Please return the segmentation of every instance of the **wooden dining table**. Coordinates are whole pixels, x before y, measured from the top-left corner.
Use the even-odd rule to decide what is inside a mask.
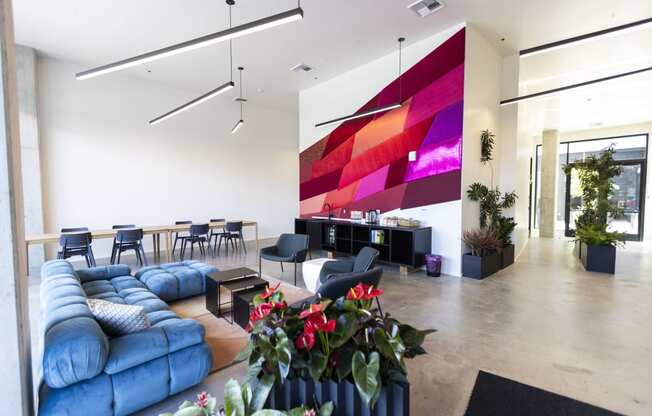
[[[190,228],[190,224],[185,224],[179,225],[170,225],[139,227],[143,229],[143,235],[152,235],[155,261],[158,262],[161,258],[161,235],[165,235],[166,257],[168,262],[172,262],[172,234],[180,232],[187,232]],[[62,233],[46,233],[38,235],[28,235],[25,239],[25,247],[27,263],[29,266],[29,245],[58,243]],[[111,229],[102,229],[98,230],[90,230],[93,239],[114,239],[119,230]],[[253,227],[255,230],[256,250],[257,254],[260,248],[259,241],[258,222],[250,220],[243,220],[243,227]],[[211,229],[223,228],[226,224],[225,222],[211,222],[208,227]]]

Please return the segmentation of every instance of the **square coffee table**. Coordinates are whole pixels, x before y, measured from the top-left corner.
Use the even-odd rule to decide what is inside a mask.
[[[223,318],[222,306],[227,305],[233,305],[233,301],[234,293],[245,290],[252,289],[257,289],[262,291],[269,284],[266,280],[259,278],[257,272],[248,268],[243,267],[224,271],[213,272],[208,274],[206,280],[206,309],[219,318]],[[220,291],[222,287],[226,289],[230,292],[230,302],[221,303],[221,298]],[[233,323],[233,314],[231,311],[230,316],[230,323]]]

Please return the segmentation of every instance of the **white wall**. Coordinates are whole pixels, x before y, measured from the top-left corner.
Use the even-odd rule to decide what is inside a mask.
[[[467,25],[466,37],[465,83],[464,94],[464,120],[462,178],[462,229],[467,230],[479,227],[479,204],[469,200],[466,196],[466,191],[473,182],[480,182],[491,187],[491,180],[492,164],[494,168],[494,186],[499,185],[499,178],[501,162],[501,137],[499,105],[502,75],[502,58],[498,52],[472,25]],[[481,164],[481,134],[484,129],[488,129],[496,134],[496,143],[493,163]]]
[[[158,125],[150,126],[147,121],[197,96],[197,92],[184,91],[144,80],[116,74],[85,81],[76,81],[73,74],[82,68],[46,57],[39,61],[38,72],[45,225],[46,231],[55,232],[62,227],[79,226],[106,228],[114,224],[162,225],[185,219],[201,222],[217,217],[259,220],[261,237],[271,237],[293,229],[293,219],[298,213],[298,144],[296,115],[259,107],[250,101],[245,110],[246,125],[234,136],[229,131],[239,117],[239,108],[231,99],[238,94],[235,90]],[[101,253],[96,249],[96,257],[108,255],[108,241]],[[245,238],[254,238],[250,230]]]
[[[306,90],[302,90],[299,95],[299,149],[303,151],[335,129],[337,125],[326,128],[314,128],[316,123],[353,113],[397,77],[398,63],[398,51],[396,51]],[[424,225],[433,227],[432,252],[443,256],[442,273],[460,276],[460,252],[458,244],[451,244],[451,241],[460,241],[460,200],[405,210],[393,210],[385,215],[397,215],[419,219]],[[409,46],[403,49],[403,68],[410,68],[464,26],[460,24]]]

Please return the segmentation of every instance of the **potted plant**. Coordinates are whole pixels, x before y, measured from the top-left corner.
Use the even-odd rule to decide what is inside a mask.
[[[608,231],[609,221],[622,215],[623,211],[616,203],[611,200],[614,192],[614,178],[622,174],[622,167],[616,164],[614,158],[614,150],[611,146],[599,156],[590,155],[583,160],[568,164],[565,168],[565,172],[568,176],[575,169],[579,179],[582,198],[582,211],[575,221],[575,243],[579,245],[579,257],[586,270],[612,274],[615,273],[616,247],[624,244],[624,234]]]
[[[271,288],[254,299],[254,306],[247,329],[251,332],[247,347],[238,357],[249,361],[248,379],[273,380],[273,387],[266,406],[278,410],[287,410],[315,399],[320,402],[333,401],[335,415],[366,413],[373,410],[379,415],[383,414],[400,416],[409,414],[409,385],[404,361],[426,353],[422,347],[425,337],[435,330],[418,330],[371,307],[383,291],[360,283],[345,296],[334,301],[323,299],[304,308],[289,307],[283,300],[283,293]]]
[[[502,245],[498,250],[500,257],[500,268],[505,268],[514,263],[514,255],[515,249],[511,239],[511,236],[517,224],[512,217],[505,217],[502,210],[513,207],[518,197],[515,192],[511,192],[501,193],[498,187],[491,189],[480,183],[473,183],[467,191],[468,198],[473,201],[479,202],[480,208],[480,228],[491,230],[502,243]]]
[[[161,413],[159,416],[255,416],[330,416],[333,411],[333,405],[330,401],[317,408],[313,408],[303,405],[287,412],[283,412],[262,408],[272,388],[271,383],[264,381],[259,382],[253,390],[247,382],[242,385],[236,380],[232,379],[225,384],[224,399],[224,405],[218,410],[216,406],[216,399],[205,392],[198,394],[196,402],[184,401],[176,412]]]
[[[498,251],[503,245],[493,230],[484,227],[484,229],[468,230],[463,233],[463,240],[471,249],[471,253],[464,254],[463,259],[463,276],[470,277],[476,279],[483,279],[500,270],[501,266],[501,257]]]

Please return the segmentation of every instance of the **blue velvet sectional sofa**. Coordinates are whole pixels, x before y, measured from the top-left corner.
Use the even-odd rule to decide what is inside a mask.
[[[43,379],[39,395],[39,415],[79,415],[118,416],[133,413],[201,382],[208,374],[212,365],[212,352],[204,341],[204,327],[194,320],[182,319],[169,309],[168,305],[148,289],[142,282],[130,275],[130,268],[123,265],[107,266],[75,271],[68,261],[56,260],[45,264],[42,269],[41,298],[43,339]],[[153,327],[143,331],[113,338],[106,335],[94,318],[86,303],[86,298],[96,298],[116,302],[143,306]]]

